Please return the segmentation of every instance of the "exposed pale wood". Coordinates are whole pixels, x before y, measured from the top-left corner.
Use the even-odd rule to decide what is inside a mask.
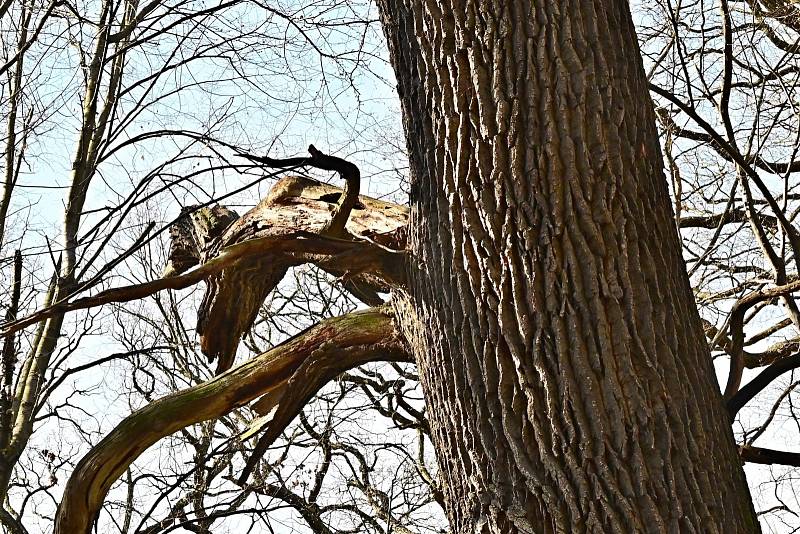
[[[382,303],[378,293],[388,291],[392,285],[375,271],[374,255],[364,254],[364,247],[357,247],[332,257],[298,254],[273,254],[250,257],[227,267],[217,274],[206,278],[208,287],[198,313],[197,331],[201,339],[201,348],[211,361],[218,359],[217,371],[221,372],[230,367],[233,362],[240,339],[254,322],[258,310],[270,292],[277,286],[289,267],[308,261],[316,263],[336,276],[348,276],[343,287],[368,304],[377,305]],[[339,238],[329,235],[331,217],[337,212],[343,190],[308,178],[290,176],[279,181],[263,201],[229,226],[222,235],[203,246],[203,259],[208,260],[227,247],[255,239],[278,238],[301,231],[326,237]],[[408,215],[407,208],[360,195],[347,220],[347,236],[394,245],[398,251],[405,248],[405,242],[396,238],[398,234],[403,235]],[[397,275],[402,272],[403,262],[398,255]]]
[[[142,298],[161,290],[186,288],[202,280],[209,285],[198,313],[198,332],[201,336],[201,349],[211,360],[218,358],[218,373],[231,366],[240,339],[254,321],[257,311],[270,291],[275,287],[290,266],[310,262],[341,278],[344,288],[369,305],[379,305],[384,301],[377,295],[403,283],[406,263],[406,228],[409,212],[406,207],[361,195],[352,210],[346,228],[352,239],[342,239],[323,235],[343,189],[303,177],[291,176],[278,181],[264,200],[243,216],[234,220],[235,213],[222,207],[204,208],[179,220],[171,231],[173,240],[172,253],[163,278],[146,283],[115,288],[70,302],[62,301],[29,316],[3,325],[2,335],[8,335],[38,321],[69,311]]]

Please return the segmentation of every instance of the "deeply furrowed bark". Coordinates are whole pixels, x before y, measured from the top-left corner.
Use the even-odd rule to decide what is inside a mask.
[[[398,308],[419,365],[442,476],[449,518],[455,533],[574,532],[754,532],[759,530],[681,257],[663,172],[653,113],[627,4],[621,0],[476,2],[471,1],[378,0],[401,96],[412,171],[410,245],[417,264],[411,275],[410,293]]]

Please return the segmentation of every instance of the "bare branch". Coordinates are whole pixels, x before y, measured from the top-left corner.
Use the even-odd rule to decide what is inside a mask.
[[[727,408],[732,420],[744,405],[762,391],[779,376],[784,373],[800,367],[800,353],[787,357],[783,358],[774,362],[763,370],[762,372],[734,394],[727,402]]]
[[[670,101],[685,113],[710,135],[714,142],[723,149],[756,185],[777,218],[780,225],[786,234],[795,255],[800,254],[800,235],[795,228],[789,221],[764,182],[758,174],[740,152],[726,141],[715,131],[711,125],[700,116],[693,108],[682,102],[669,92],[653,84],[649,84],[650,90]]]
[[[773,464],[779,464],[800,467],[800,453],[789,452],[750,446],[740,446],[739,451],[740,457],[746,462],[772,465]]]
[[[165,289],[181,289],[189,287],[245,259],[272,253],[289,253],[334,256],[344,254],[348,256],[357,255],[357,251],[376,260],[372,264],[380,275],[399,271],[392,266],[401,258],[394,259],[392,251],[384,250],[375,244],[364,242],[352,242],[330,238],[303,231],[297,231],[289,234],[252,239],[224,248],[217,256],[198,267],[184,274],[143,283],[110,289],[93,296],[81,298],[71,302],[60,302],[32,314],[26,317],[3,325],[2,336],[7,336],[41,320],[74,310],[87,309],[114,302],[127,302],[147,297]]]
[[[303,391],[316,391],[336,375],[358,365],[377,360],[410,361],[395,326],[390,308],[384,307],[357,312],[324,321],[265,353],[206,382],[155,401],[127,417],[79,462],[66,485],[56,519],[55,534],[88,534],[110,487],[142,452],[162,438],[192,424],[217,418],[287,383],[303,384]],[[285,426],[296,415],[297,403],[294,397],[279,400],[287,406],[281,415],[276,417],[267,429],[268,435],[280,434]]]
[[[788,295],[800,289],[800,280],[785,285],[754,292],[744,297],[735,303],[730,315],[731,358],[730,371],[724,393],[724,398],[729,401],[736,395],[739,390],[744,364],[744,355],[743,351],[744,339],[743,327],[744,323],[744,315],[747,310],[759,302]]]

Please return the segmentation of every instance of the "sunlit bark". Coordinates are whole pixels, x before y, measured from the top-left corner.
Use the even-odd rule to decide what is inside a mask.
[[[451,524],[456,533],[571,532],[755,532],[758,527],[685,271],[665,181],[652,108],[627,3],[620,0],[571,2],[517,0],[501,3],[383,0],[379,1],[402,102],[411,163],[411,251],[417,265],[411,271],[411,290],[399,311],[420,368]]]

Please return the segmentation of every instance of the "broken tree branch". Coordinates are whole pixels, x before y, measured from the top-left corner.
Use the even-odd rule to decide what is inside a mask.
[[[8,321],[1,325],[0,336],[7,336],[41,320],[66,312],[144,298],[166,289],[184,289],[204,280],[214,284],[215,278],[228,269],[258,273],[256,263],[295,265],[306,262],[314,263],[337,276],[347,277],[344,287],[373,305],[380,304],[380,299],[368,298],[377,291],[385,291],[404,283],[406,259],[405,230],[409,211],[404,206],[360,196],[353,214],[347,222],[348,233],[356,238],[342,239],[319,234],[329,220],[330,203],[342,195],[341,189],[306,178],[291,176],[277,182],[266,199],[248,213],[232,222],[230,213],[220,211],[219,216],[223,221],[206,231],[191,229],[195,234],[178,247],[178,258],[171,258],[164,278],[144,283],[109,289],[92,296],[55,303],[21,319]],[[245,286],[226,287],[236,277],[227,277],[208,301],[210,313],[214,300],[228,291],[239,299]],[[231,309],[221,301],[219,309]],[[221,335],[231,335],[223,329],[216,332]],[[185,271],[198,261],[198,267]],[[264,300],[255,298],[257,307]]]
[[[353,313],[321,322],[278,346],[206,382],[155,401],[127,417],[107,436],[81,459],[66,485],[56,518],[55,534],[89,534],[95,519],[111,486],[141,453],[159,440],[189,425],[219,417],[265,394],[277,394],[278,413],[267,426],[267,435],[279,435],[304,405],[300,400],[317,391],[332,378],[353,367],[375,360],[411,361],[395,327],[390,307],[380,307]],[[288,390],[286,384],[303,384],[301,392],[283,397],[279,392]]]
[[[137,284],[110,289],[89,297],[84,297],[71,302],[61,302],[45,308],[21,319],[4,324],[0,335],[7,336],[33,324],[61,313],[100,306],[108,303],[127,302],[147,297],[165,289],[184,289],[248,258],[273,253],[290,253],[294,254],[331,256],[346,253],[352,253],[354,248],[361,248],[363,253],[373,257],[377,261],[374,265],[377,273],[389,275],[399,272],[396,265],[403,253],[384,249],[371,243],[340,240],[326,237],[304,231],[298,231],[287,234],[253,239],[234,244],[225,248],[216,256],[194,269],[180,275]]]
[[[199,243],[195,255],[203,259],[213,258],[222,249],[237,243],[295,232],[302,230],[339,245],[339,251],[323,255],[310,250],[306,253],[284,254],[274,251],[260,256],[255,255],[205,279],[208,287],[198,312],[197,332],[200,336],[202,352],[212,361],[217,359],[217,372],[221,372],[232,366],[240,339],[251,327],[263,302],[279,283],[290,267],[309,262],[342,279],[344,288],[370,306],[384,303],[380,295],[403,283],[405,272],[405,229],[407,222],[407,208],[364,196],[357,197],[352,211],[345,221],[346,229],[339,237],[330,231],[332,205],[334,213],[341,205],[342,197],[348,195],[342,189],[297,176],[282,178],[272,189],[266,199],[228,226],[220,236],[208,242]],[[336,159],[332,165],[326,158],[316,163],[324,169],[344,160]],[[270,162],[277,165],[296,164],[294,159]]]

